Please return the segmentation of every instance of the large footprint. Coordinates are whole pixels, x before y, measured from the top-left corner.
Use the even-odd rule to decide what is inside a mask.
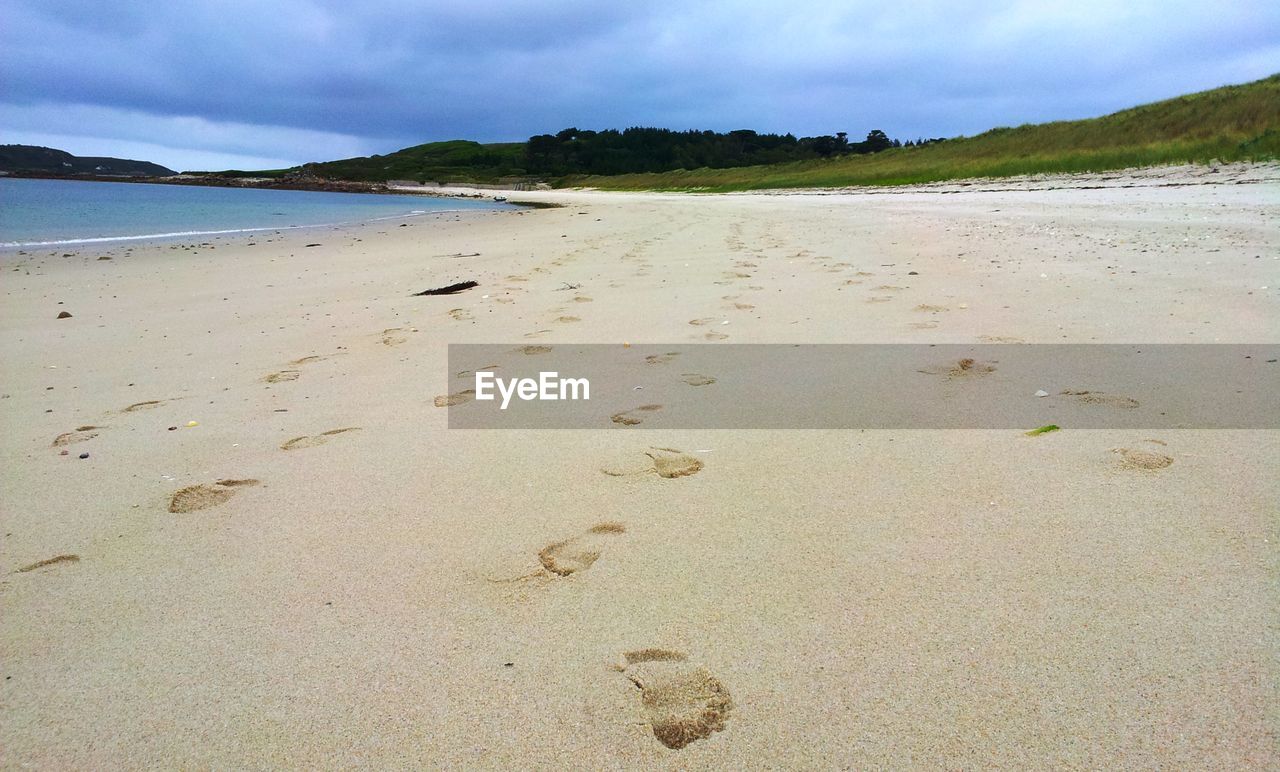
[[[642,693],[642,707],[655,737],[669,748],[680,749],[697,740],[709,737],[712,733],[723,730],[733,706],[731,695],[723,683],[704,668],[690,663],[683,652],[652,648],[624,653],[625,663],[617,667]]]
[[[612,538],[625,532],[625,525],[617,522],[605,522],[597,525],[580,535],[565,541],[556,542],[545,547],[538,553],[539,560],[545,570],[557,576],[566,576],[583,571],[591,567],[599,558],[606,542]]]
[[[260,482],[255,479],[223,479],[212,485],[201,484],[185,487],[177,491],[171,496],[168,511],[172,513],[188,513],[223,504],[235,495],[237,487],[257,486]]]

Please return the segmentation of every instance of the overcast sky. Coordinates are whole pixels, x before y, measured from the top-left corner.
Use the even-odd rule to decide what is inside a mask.
[[[742,128],[809,135],[846,131],[857,138],[876,127],[899,139],[977,133],[995,126],[1092,116],[1190,91],[1258,79],[1280,70],[1280,3],[1275,0],[986,0],[925,2],[764,0],[757,2],[529,0],[270,0],[0,0],[0,143],[44,144],[82,155],[112,155],[154,161],[176,169],[266,168],[376,153],[433,140],[518,141],[571,126],[601,129],[637,125],[725,130]]]

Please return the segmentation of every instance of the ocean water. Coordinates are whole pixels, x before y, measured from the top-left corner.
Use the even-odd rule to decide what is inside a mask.
[[[439,198],[410,195],[384,195],[60,180],[0,178],[0,247],[62,245],[284,229],[413,217],[437,212],[509,208],[509,204],[480,200]]]

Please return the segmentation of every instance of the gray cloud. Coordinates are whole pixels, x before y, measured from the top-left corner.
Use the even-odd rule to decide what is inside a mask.
[[[1079,0],[1069,5],[1026,0],[892,4],[869,2],[651,2],[630,4],[559,0],[474,3],[398,0],[279,0],[269,3],[204,0],[167,4],[127,0],[0,0],[0,133],[12,136],[73,138],[82,154],[134,143],[161,148],[171,166],[198,166],[184,159],[295,162],[374,152],[437,139],[515,140],[573,125],[598,128],[634,125],[821,133],[881,128],[903,138],[977,133],[991,126],[1096,115],[1136,103],[1269,75],[1280,61],[1280,5],[1250,0],[1231,3]]]

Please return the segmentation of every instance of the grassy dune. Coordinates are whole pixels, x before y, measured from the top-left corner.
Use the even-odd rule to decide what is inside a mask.
[[[966,178],[1095,171],[1169,164],[1280,159],[1280,74],[1252,83],[1224,87],[1132,108],[1099,118],[994,129],[977,136],[920,147],[894,149],[872,155],[729,169],[703,169],[652,174],[575,177],[560,181],[562,186],[583,186],[617,190],[646,189],[723,191],[776,188],[906,184]]]

